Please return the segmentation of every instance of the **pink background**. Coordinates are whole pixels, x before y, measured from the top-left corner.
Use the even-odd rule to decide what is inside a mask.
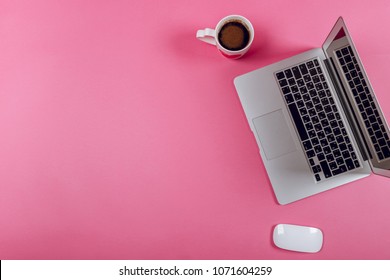
[[[389,71],[384,68],[390,64],[390,4],[389,0],[371,1],[211,1],[207,0],[187,1],[42,1],[1,0],[0,8],[0,259],[383,259],[390,259],[390,180],[374,175],[362,180],[286,206],[278,205],[233,85],[233,77],[322,44],[338,16],[344,17],[356,44],[386,116],[390,118]],[[197,29],[215,26],[219,19],[230,14],[241,14],[250,19],[257,33],[251,50],[243,59],[235,61],[224,58],[215,48],[195,39]],[[272,228],[279,223],[292,223],[320,227],[324,233],[324,246],[321,252],[314,254],[293,253],[275,248],[271,241]]]

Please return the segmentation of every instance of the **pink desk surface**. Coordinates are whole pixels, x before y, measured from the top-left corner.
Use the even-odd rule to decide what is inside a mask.
[[[371,1],[208,1],[119,1],[26,1],[2,0],[0,7],[0,259],[390,259],[390,181],[376,175],[283,207],[277,204],[256,145],[233,85],[233,77],[309,49],[320,46],[340,14],[345,18],[385,113],[390,119],[389,72],[385,67],[390,64],[390,4],[389,0]],[[250,19],[256,31],[253,47],[243,59],[235,61],[224,58],[216,49],[197,40],[194,35],[198,29],[215,26],[219,19],[230,14],[241,14]],[[324,233],[324,246],[321,252],[311,255],[278,250],[271,242],[272,228],[279,223],[292,223],[320,227]]]

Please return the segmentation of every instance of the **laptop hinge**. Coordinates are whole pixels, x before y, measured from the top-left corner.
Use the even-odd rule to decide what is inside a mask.
[[[359,149],[364,160],[365,161],[372,157],[368,148],[367,144],[365,140],[362,136],[363,134],[359,125],[358,125],[356,116],[353,110],[351,110],[352,106],[347,96],[346,90],[343,85],[340,78],[333,61],[332,57],[323,60],[330,76],[346,116],[356,140]]]

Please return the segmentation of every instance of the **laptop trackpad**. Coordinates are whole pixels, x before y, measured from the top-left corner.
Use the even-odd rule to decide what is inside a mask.
[[[290,153],[296,150],[296,146],[295,145],[289,129],[286,123],[282,110],[279,110],[263,115],[254,119],[253,122],[262,147],[267,159],[270,160],[274,159],[288,153]]]

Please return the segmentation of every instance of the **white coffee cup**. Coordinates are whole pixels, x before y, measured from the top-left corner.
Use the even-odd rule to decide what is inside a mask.
[[[216,45],[218,50],[225,56],[229,58],[237,59],[243,56],[249,49],[253,41],[254,37],[254,29],[252,25],[249,20],[242,16],[238,15],[229,15],[220,20],[215,28],[216,29],[206,28],[203,30],[198,30],[196,36],[200,40],[213,45]],[[239,36],[234,37],[232,32],[229,37],[234,39],[234,40],[230,42],[220,36],[224,36],[227,31],[227,24],[238,26],[235,29],[243,27],[242,32],[237,33]],[[238,37],[241,39],[237,41]],[[237,43],[237,46],[233,45]]]

